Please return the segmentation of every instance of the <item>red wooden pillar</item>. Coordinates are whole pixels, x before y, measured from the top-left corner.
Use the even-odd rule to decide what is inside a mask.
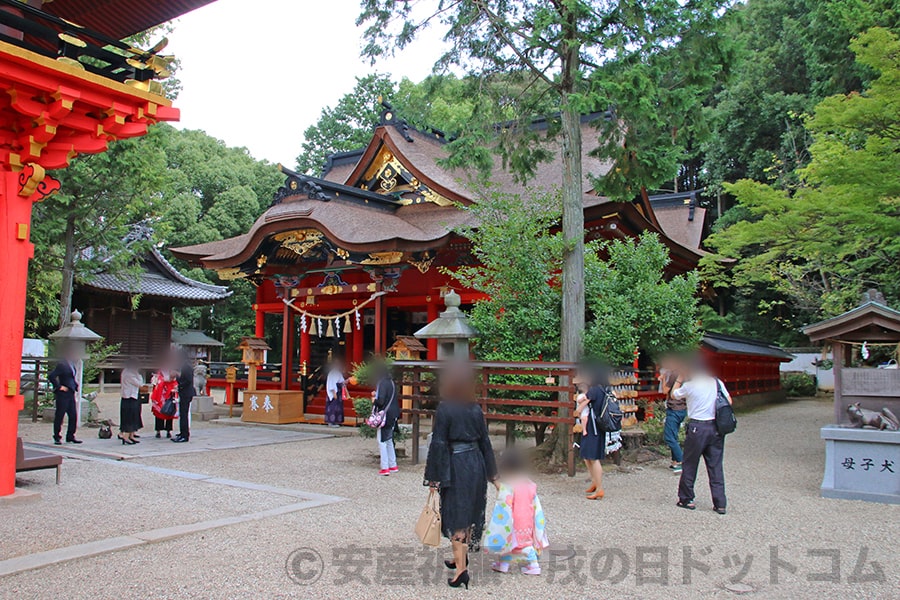
[[[427,310],[427,318],[429,324],[439,317],[439,308],[437,303],[431,301],[430,295],[426,300],[428,301],[426,308]],[[427,360],[432,361],[437,361],[438,339],[427,339]]]
[[[36,194],[21,196],[18,180],[19,174],[11,171],[1,171],[0,176],[0,250],[3,256],[3,267],[0,271],[0,496],[11,495],[15,490],[15,473],[18,413],[24,406],[24,398],[19,391],[28,263],[33,256],[34,247],[29,239],[31,220],[32,201]]]
[[[301,331],[300,338],[300,360],[301,364],[305,363],[308,364],[310,359],[310,336],[308,330],[306,331]]]
[[[286,390],[288,389],[291,376],[293,325],[292,309],[285,303],[283,311],[282,352],[281,383],[281,389]]]
[[[265,315],[264,311],[260,310],[259,306],[262,302],[263,298],[263,292],[262,285],[259,285],[256,289],[256,302],[253,307],[255,314],[255,336],[258,338],[265,338]]]
[[[386,338],[387,316],[383,296],[378,296],[375,300],[375,345],[374,350],[375,354],[383,356],[386,351]]]

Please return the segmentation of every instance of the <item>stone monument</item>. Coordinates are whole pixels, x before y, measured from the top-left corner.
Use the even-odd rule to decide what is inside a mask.
[[[803,328],[813,342],[830,343],[833,349],[834,367],[834,424],[821,428],[821,436],[826,442],[825,471],[821,488],[822,497],[862,500],[900,504],[900,433],[896,429],[896,415],[900,413],[900,369],[853,366],[854,347],[881,345],[895,348],[900,341],[900,312],[885,305],[883,296],[870,289],[861,305],[841,315]]]

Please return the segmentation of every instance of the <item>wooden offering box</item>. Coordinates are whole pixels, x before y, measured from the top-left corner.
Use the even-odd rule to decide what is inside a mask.
[[[283,424],[304,422],[303,407],[303,393],[299,391],[271,390],[259,390],[253,391],[243,390],[243,410],[241,418],[242,422],[249,422],[275,424]]]

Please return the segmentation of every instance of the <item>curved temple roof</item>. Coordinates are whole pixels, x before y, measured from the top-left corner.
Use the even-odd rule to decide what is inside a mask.
[[[142,271],[136,276],[121,275],[103,272],[97,273],[87,280],[79,283],[79,287],[106,292],[159,297],[177,300],[189,304],[211,304],[224,299],[233,294],[226,287],[199,282],[183,275],[160,254],[156,248],[151,248],[142,262]]]
[[[223,278],[241,277],[260,270],[274,251],[285,246],[301,257],[317,244],[327,246],[330,253],[352,264],[382,264],[378,255],[428,252],[449,243],[453,228],[470,223],[471,214],[456,205],[474,203],[485,184],[468,171],[445,168],[442,160],[449,156],[442,136],[415,130],[402,123],[391,122],[387,112],[388,121],[377,127],[368,146],[363,151],[344,153],[330,157],[322,177],[310,177],[282,168],[287,177],[284,186],[278,190],[271,206],[244,235],[209,243],[170,249],[177,257],[218,270]],[[689,247],[667,236],[653,214],[650,201],[637,204],[615,203],[594,193],[588,176],[604,174],[610,166],[585,154],[584,200],[586,219],[620,218],[630,223],[636,231],[650,230],[658,232],[676,257],[686,264],[696,264],[703,252],[697,247]],[[556,158],[537,167],[534,177],[523,185],[510,171],[497,167],[489,177],[492,191],[519,194],[541,190],[549,192],[560,187],[562,174],[559,152],[549,149]],[[589,130],[598,115],[585,116],[582,127]],[[592,136],[586,133],[583,137],[589,146]]]

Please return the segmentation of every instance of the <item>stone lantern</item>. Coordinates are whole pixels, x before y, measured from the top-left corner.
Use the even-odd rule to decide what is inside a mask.
[[[439,317],[414,333],[415,337],[421,339],[436,339],[438,343],[437,360],[468,359],[470,352],[470,340],[478,336],[477,330],[469,324],[467,316],[459,308],[462,299],[455,291],[451,290],[444,297],[446,310],[440,313]]]
[[[249,336],[243,337],[237,349],[242,350],[242,362],[248,366],[248,390],[255,391],[257,386],[257,368],[265,362],[265,352],[271,349],[263,339],[256,337]]]
[[[82,424],[83,406],[82,408],[83,376],[83,362],[87,355],[87,344],[104,339],[100,335],[85,326],[81,321],[82,315],[79,311],[75,310],[71,315],[69,323],[48,336],[59,343],[59,347],[73,350],[77,357],[76,372],[76,378],[78,385],[78,401],[76,405],[79,424]]]

